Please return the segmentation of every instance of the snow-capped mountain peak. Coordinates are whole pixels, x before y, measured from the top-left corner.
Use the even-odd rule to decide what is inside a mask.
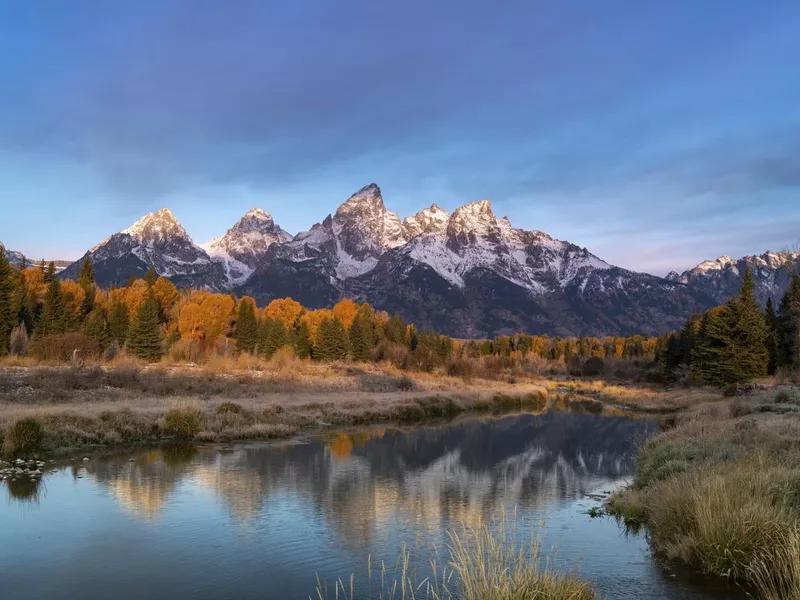
[[[409,238],[426,233],[442,233],[446,230],[450,215],[434,203],[428,208],[419,211],[416,215],[407,217],[402,223],[407,233]]]
[[[177,237],[181,238],[190,239],[187,233],[171,211],[167,208],[163,208],[153,213],[149,213],[137,221],[128,228],[121,231],[120,233],[129,235],[141,244],[150,246],[155,244],[167,242]]]
[[[248,279],[258,262],[263,258],[271,245],[290,241],[292,236],[274,223],[272,216],[261,208],[252,208],[240,220],[223,235],[201,246],[214,261],[222,264],[231,285],[239,285]]]

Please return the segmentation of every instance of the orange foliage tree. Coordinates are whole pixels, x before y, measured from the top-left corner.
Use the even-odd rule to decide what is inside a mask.
[[[359,305],[349,298],[344,298],[332,307],[332,312],[334,317],[338,317],[346,329],[350,329],[352,323],[359,311]]]
[[[182,307],[179,314],[178,328],[181,336],[184,339],[196,341],[202,339],[204,334],[202,313],[200,305],[193,302],[189,302]]]
[[[202,325],[205,339],[208,342],[212,342],[229,332],[231,327],[235,302],[231,296],[220,294],[209,294],[200,305]]]
[[[304,308],[300,303],[291,298],[275,299],[264,309],[263,316],[265,319],[278,320],[283,322],[287,329],[292,328],[297,320],[303,312]]]

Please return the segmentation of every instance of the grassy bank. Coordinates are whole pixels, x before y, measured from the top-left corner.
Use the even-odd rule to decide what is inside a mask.
[[[656,413],[672,412],[713,396],[708,390],[666,391],[643,387],[615,385],[592,379],[552,380],[534,376],[500,380],[399,370],[387,363],[318,363],[291,359],[266,363],[236,361],[213,365],[146,365],[128,360],[113,364],[72,367],[16,363],[0,365],[0,449],[4,455],[67,453],[94,446],[156,443],[174,440],[209,442],[282,438],[326,427],[388,422],[410,423],[483,411],[542,410],[548,401],[556,408],[592,412],[624,408]]]
[[[383,600],[592,600],[597,598],[592,584],[572,574],[555,571],[541,555],[539,538],[532,536],[526,540],[519,539],[515,527],[501,519],[495,527],[485,525],[474,527],[465,525],[459,529],[448,531],[449,541],[444,559],[436,554],[421,570],[406,546],[392,565],[374,565],[368,560],[368,582],[357,582],[353,575],[346,581],[338,580],[329,584],[318,579],[318,585],[312,599],[327,600],[334,598],[353,600],[372,598]],[[425,577],[420,576],[420,571],[428,573]]]
[[[279,438],[327,427],[386,422],[412,423],[430,419],[453,417],[464,412],[520,409],[539,410],[546,404],[547,388],[531,383],[512,384],[406,374],[370,365],[316,365],[305,363],[287,370],[218,372],[190,367],[146,368],[131,363],[105,368],[7,368],[0,371],[0,445],[5,456],[56,454],[97,446],[156,443],[174,440],[212,442]]]
[[[752,585],[758,597],[770,600],[800,598],[800,388],[780,386],[719,402],[700,404],[678,415],[675,428],[654,437],[642,448],[632,486],[614,496],[610,504],[611,511],[632,526],[647,526],[655,550],[667,558],[680,561],[703,572],[731,578]]]

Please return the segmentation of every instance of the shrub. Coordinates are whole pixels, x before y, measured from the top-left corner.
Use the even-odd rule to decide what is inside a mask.
[[[67,332],[69,333],[45,335],[35,340],[30,349],[32,355],[39,360],[48,361],[67,362],[72,361],[75,355],[83,359],[100,357],[101,347],[99,341],[80,332]]]
[[[452,377],[460,377],[467,380],[472,378],[474,376],[475,368],[473,362],[462,357],[458,357],[450,360],[446,368],[447,374]]]
[[[301,362],[296,356],[294,349],[291,345],[285,345],[278,349],[272,356],[269,361],[269,367],[274,370],[280,372],[285,372],[295,370],[301,366]]]
[[[9,351],[12,356],[22,357],[27,355],[29,347],[29,340],[26,327],[23,322],[13,329],[11,333]]]
[[[177,408],[167,411],[164,415],[164,431],[179,438],[188,439],[195,437],[200,430],[202,415],[200,411],[196,409],[186,408]]]
[[[44,440],[44,433],[42,425],[36,418],[28,417],[16,421],[7,431],[4,442],[4,450],[7,455],[12,456],[28,455],[37,452],[41,447]]]
[[[587,359],[584,363],[582,369],[582,374],[585,376],[597,376],[603,373],[605,364],[602,358],[594,356]]]
[[[241,414],[245,412],[242,406],[236,403],[232,402],[224,402],[216,407],[216,414]]]
[[[376,393],[387,393],[397,391],[410,391],[415,389],[415,382],[409,376],[393,377],[389,375],[362,373],[359,377],[359,383],[362,391]]]

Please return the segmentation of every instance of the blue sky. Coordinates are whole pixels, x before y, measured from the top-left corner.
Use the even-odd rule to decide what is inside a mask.
[[[381,186],[388,207],[405,216],[435,202],[449,210],[474,199],[487,198],[518,227],[542,230],[585,247],[616,265],[662,274],[726,253],[736,256],[789,246],[800,240],[800,8],[798,1],[680,0],[644,2],[610,0],[408,1],[402,2],[296,0],[292,2],[192,0],[142,0],[131,2],[37,0],[0,2],[0,241],[33,257],[76,258],[100,240],[160,206],[169,206],[198,243],[219,235],[253,205],[266,209],[293,234],[320,220],[353,192],[373,180]]]

